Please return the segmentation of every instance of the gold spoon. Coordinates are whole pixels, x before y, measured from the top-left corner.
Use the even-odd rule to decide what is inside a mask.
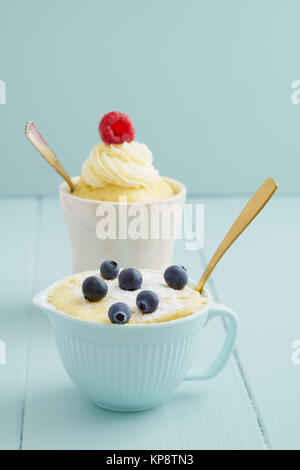
[[[218,247],[208,264],[202,276],[195,289],[196,291],[201,292],[212,271],[225,253],[233,243],[265,206],[278,188],[278,184],[270,177],[265,180],[265,181],[259,188],[244,208]]]
[[[46,141],[40,133],[36,127],[33,121],[29,121],[25,127],[25,135],[32,144],[39,152],[43,157],[65,180],[68,184],[72,193],[74,190],[74,185],[71,179],[62,165]]]

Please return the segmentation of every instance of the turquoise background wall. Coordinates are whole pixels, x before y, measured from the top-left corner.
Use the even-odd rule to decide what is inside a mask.
[[[105,112],[114,109],[129,113],[134,123],[138,140],[146,143],[153,151],[156,165],[162,173],[183,180],[191,193],[238,193],[252,191],[268,174],[277,178],[282,192],[298,192],[300,188],[300,106],[291,103],[292,82],[300,78],[300,2],[296,0],[150,0],[50,0],[0,0],[0,77],[7,85],[7,103],[0,106],[0,195],[56,194],[59,178],[24,139],[23,130],[26,121],[33,118],[71,174],[78,174],[83,160],[99,138],[97,130],[98,120]]]

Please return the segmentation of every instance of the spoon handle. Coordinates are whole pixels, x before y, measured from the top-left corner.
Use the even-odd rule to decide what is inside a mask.
[[[208,278],[219,261],[233,243],[265,206],[277,189],[278,187],[277,183],[269,176],[249,201],[231,227],[209,262],[201,278],[196,287],[197,292],[201,292]]]
[[[48,163],[62,176],[69,185],[71,191],[72,193],[74,189],[74,185],[72,181],[63,166],[58,159],[48,144],[38,130],[33,122],[34,121],[29,121],[26,125],[25,130],[25,134],[28,139],[32,144],[39,152]]]

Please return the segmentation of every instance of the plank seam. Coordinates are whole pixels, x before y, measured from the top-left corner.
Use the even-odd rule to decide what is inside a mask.
[[[19,450],[23,450],[23,439],[25,418],[27,395],[28,381],[29,363],[31,336],[31,330],[30,326],[31,322],[31,318],[32,304],[28,308],[28,314],[27,327],[28,331],[26,349],[25,369],[24,388],[21,411],[20,435],[19,442]],[[40,239],[40,232],[42,209],[42,197],[36,197],[37,204],[36,213],[36,226],[34,242],[34,259],[32,265],[32,271],[30,283],[30,292],[31,296],[33,295],[36,282],[37,263],[38,255],[38,250]]]
[[[272,450],[272,446],[265,426],[264,421],[260,412],[259,407],[255,398],[254,393],[248,383],[242,362],[239,355],[237,346],[233,352],[233,356],[236,363],[238,369],[250,403],[250,405],[256,417],[257,422],[259,430],[265,446],[266,450]],[[211,287],[212,293],[217,302],[221,303],[216,287],[212,278],[210,278],[209,282]],[[200,255],[205,267],[207,264],[207,260],[202,250]],[[227,332],[227,325],[225,319],[222,319],[222,322],[225,332]]]
[[[233,353],[233,357],[234,359],[240,374],[242,382],[244,386],[252,409],[256,417],[257,422],[259,430],[265,446],[266,450],[272,450],[272,445],[267,433],[266,426],[263,419],[253,392],[248,382],[244,368],[238,352],[238,348],[236,347]],[[217,302],[221,302],[220,298],[217,291],[215,284],[211,276],[208,282],[209,282],[213,296]],[[203,250],[197,252],[204,266],[206,266],[208,261],[207,260]],[[194,198],[190,196],[188,198],[188,202],[194,203],[201,202],[198,198]],[[227,330],[227,325],[225,319],[222,319],[223,327],[226,333]],[[193,231],[195,228],[193,225]]]

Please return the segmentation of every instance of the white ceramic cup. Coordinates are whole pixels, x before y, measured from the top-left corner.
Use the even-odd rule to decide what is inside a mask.
[[[59,188],[61,204],[68,229],[71,243],[73,270],[75,272],[98,269],[100,261],[108,259],[116,260],[121,267],[133,266],[140,268],[162,271],[171,264],[172,260],[176,232],[180,224],[186,196],[186,188],[181,182],[166,178],[175,190],[176,194],[172,197],[164,200],[142,203],[104,202],[81,198],[71,194],[67,183],[62,183]],[[124,230],[123,216],[127,217],[128,227],[134,218],[134,213],[138,212],[142,205],[145,212],[144,220],[153,231],[154,237],[150,232],[146,239],[140,238],[132,239]],[[115,220],[116,235],[115,239],[110,236],[104,239],[104,232],[101,228],[100,222],[106,214],[110,214],[110,221]],[[176,211],[176,217],[171,216],[169,220],[164,215],[159,217],[158,221],[154,222],[150,212],[154,210],[172,212],[173,207]],[[169,233],[162,234],[161,226],[166,221]],[[76,176],[73,180],[75,184],[80,179]]]

